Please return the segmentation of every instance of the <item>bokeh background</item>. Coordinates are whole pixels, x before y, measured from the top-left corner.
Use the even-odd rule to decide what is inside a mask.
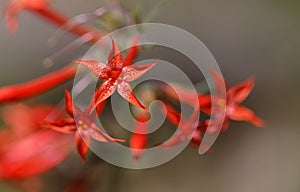
[[[300,37],[300,1],[293,0],[172,0],[163,10],[154,21],[169,24],[185,29],[197,37],[205,44],[215,57],[229,86],[243,81],[249,76],[254,76],[256,80],[256,85],[252,93],[245,103],[267,122],[265,128],[257,128],[247,123],[232,123],[228,131],[219,136],[211,152],[200,156],[195,148],[188,148],[176,158],[164,165],[151,169],[138,171],[134,170],[119,169],[107,164],[100,175],[105,175],[110,178],[99,180],[99,191],[134,192],[151,192],[155,191],[170,192],[194,191],[215,192],[284,192],[300,192],[300,124],[299,120],[300,96]],[[18,32],[13,35],[7,32],[2,16],[0,24],[0,86],[21,82],[46,73],[51,69],[46,69],[42,64],[43,59],[52,54],[55,50],[74,39],[73,35],[65,35],[54,49],[47,46],[47,41],[56,29],[54,25],[48,23],[28,12],[22,12],[20,19],[20,26]],[[99,0],[53,0],[54,7],[70,16],[92,11],[104,4]],[[40,98],[54,98],[52,102],[57,102],[61,97],[61,90],[55,90]],[[76,54],[76,51],[59,60],[63,65]],[[154,0],[146,2],[145,11],[160,1]],[[11,189],[6,182],[2,181],[0,191],[7,191]],[[52,69],[60,68],[60,64],[55,64]],[[6,1],[1,0],[1,8]]]

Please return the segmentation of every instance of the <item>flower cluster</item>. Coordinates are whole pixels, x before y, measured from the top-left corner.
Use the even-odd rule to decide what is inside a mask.
[[[137,122],[128,141],[134,160],[138,161],[143,156],[143,150],[149,147],[147,131],[149,124],[150,113],[145,103],[150,103],[152,99],[163,95],[162,99],[166,109],[162,111],[170,122],[176,126],[177,130],[170,140],[160,145],[164,148],[172,147],[187,141],[199,147],[202,142],[203,137],[206,132],[211,133],[217,132],[219,126],[223,132],[228,129],[230,121],[247,121],[259,127],[263,126],[264,122],[249,109],[241,104],[250,93],[254,85],[254,79],[250,78],[244,82],[226,90],[226,100],[222,99],[219,89],[226,82],[219,73],[213,70],[211,72],[215,82],[215,93],[211,94],[197,93],[199,105],[195,106],[191,91],[178,84],[174,84],[184,97],[180,98],[169,86],[159,86],[155,91],[147,90],[154,96],[150,98],[144,97],[139,101],[129,83],[139,78],[154,67],[160,67],[156,62],[142,65],[134,65],[134,60],[139,52],[137,44],[138,39],[133,40],[133,43],[126,56],[122,55],[117,42],[111,37],[112,47],[106,61],[86,60],[73,60],[71,64],[58,70],[32,80],[15,85],[9,85],[0,88],[0,104],[8,106],[3,108],[2,117],[4,124],[0,132],[0,179],[14,180],[32,177],[52,169],[64,160],[71,154],[74,142],[81,158],[85,161],[87,152],[90,146],[91,138],[99,142],[127,142],[125,138],[113,137],[98,127],[96,121],[102,113],[108,98],[116,91],[131,104],[137,108],[135,115]],[[52,106],[41,104],[32,106],[18,102],[37,96],[63,84],[75,76],[78,65],[82,65],[102,81],[100,86],[96,88],[89,104],[84,110],[76,106],[69,91],[65,87],[65,107],[56,109]],[[35,12],[60,27],[68,24],[69,19],[51,8],[50,3],[45,0],[11,0],[6,7],[6,18],[8,30],[15,33],[19,24],[17,18],[19,12],[25,9]],[[88,33],[93,35],[89,42],[93,44],[103,37],[103,33],[82,23],[78,23],[67,30],[80,37]],[[177,111],[173,101],[185,103],[193,108],[193,113],[186,119],[181,112]],[[198,119],[198,113],[205,113],[211,119]],[[212,111],[213,100],[217,100],[217,110]],[[225,120],[219,116],[225,112]],[[197,126],[196,130],[190,128]]]

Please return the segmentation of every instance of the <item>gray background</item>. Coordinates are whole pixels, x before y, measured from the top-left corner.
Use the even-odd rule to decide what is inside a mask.
[[[215,0],[175,0],[167,7],[155,21],[173,25],[184,29],[192,33],[205,43],[217,60],[230,86],[237,83],[252,75],[256,77],[256,85],[250,97],[245,103],[266,121],[266,127],[262,129],[253,126],[247,123],[232,123],[228,131],[219,137],[213,148],[213,152],[200,156],[195,148],[189,148],[171,162],[156,168],[141,171],[123,170],[118,174],[116,191],[136,191],[151,192],[156,191],[171,192],[192,191],[221,192],[225,191],[236,192],[279,192],[286,191],[293,192],[300,191],[300,157],[299,100],[300,92],[299,88],[300,78],[299,74],[300,28],[299,20],[300,14],[300,2],[296,0],[227,0],[223,1]],[[43,59],[56,50],[47,47],[46,42],[56,28],[27,12],[23,12],[20,19],[20,26],[18,32],[14,35],[8,34],[2,18],[0,25],[0,64],[1,86],[20,82],[48,72],[41,64]],[[99,0],[59,0],[53,1],[55,7],[70,16],[93,10],[102,4]],[[59,47],[73,39],[73,36],[67,36],[57,45]],[[61,59],[62,65],[67,64],[66,59]],[[55,96],[58,91],[54,91],[48,95]],[[154,4],[158,1],[152,1],[147,4]],[[1,7],[5,1],[1,0]]]

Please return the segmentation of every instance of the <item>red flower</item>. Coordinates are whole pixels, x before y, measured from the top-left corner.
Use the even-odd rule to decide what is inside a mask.
[[[83,160],[85,160],[86,153],[88,149],[90,142],[91,137],[96,140],[102,142],[126,142],[123,140],[113,138],[102,132],[100,130],[97,125],[93,122],[97,114],[91,114],[92,109],[94,105],[90,105],[86,110],[82,111],[76,106],[73,103],[70,94],[66,89],[66,110],[71,117],[72,118],[67,118],[59,120],[52,122],[45,122],[44,124],[46,127],[62,133],[70,134],[75,132],[75,140],[77,147],[79,153]],[[97,110],[98,114],[102,111],[102,107],[105,105],[102,103],[97,106]]]
[[[148,123],[144,123],[149,119],[147,114],[143,113],[142,113],[137,117],[137,121],[138,121],[133,130],[133,132],[130,138],[130,146],[132,155],[135,160],[139,160],[143,153],[143,152],[146,147],[147,143],[147,134],[145,134],[148,128]]]
[[[50,170],[64,160],[72,151],[72,146],[70,145],[71,137],[49,130],[42,129],[41,124],[40,124],[53,108],[49,106],[36,106],[31,108],[23,104],[19,104],[5,109],[3,115],[4,121],[9,128],[1,131],[0,136],[1,140],[0,145],[0,179],[14,180],[23,179],[37,175]]]
[[[8,86],[0,88],[0,103],[7,102],[16,101],[25,99],[38,95],[58,86],[67,81],[75,76],[77,69],[74,65],[69,65],[59,70],[43,76],[27,82],[21,84]]]
[[[140,66],[130,66],[136,53],[136,46],[133,46],[124,60],[123,59],[117,44],[112,39],[112,49],[108,57],[108,62],[109,66],[103,63],[93,60],[75,60],[74,62],[85,66],[88,68],[98,77],[105,80],[97,91],[98,98],[97,98],[95,106],[96,106],[104,101],[113,94],[116,89],[120,95],[132,104],[137,106],[143,109],[147,110],[138,100],[132,91],[131,87],[128,82],[134,81],[153,67],[156,63],[149,64]]]
[[[48,5],[47,1],[45,0],[11,0],[7,5],[6,9],[6,13],[5,15],[7,23],[7,26],[10,32],[14,32],[17,30],[18,26],[18,15],[23,9],[40,10],[45,9]]]
[[[249,109],[241,105],[241,104],[247,97],[250,93],[253,88],[254,84],[254,79],[250,78],[244,82],[232,87],[228,89],[227,90],[226,101],[225,101],[221,98],[220,97],[218,93],[219,88],[224,81],[220,74],[214,71],[212,72],[216,85],[216,94],[212,95],[217,100],[218,106],[216,114],[218,111],[223,112],[225,111],[225,122],[222,128],[224,132],[227,128],[229,123],[228,122],[229,119],[237,121],[247,121],[255,125],[256,126],[261,127],[264,125],[264,121],[258,117]],[[202,107],[207,110],[208,112],[211,107],[211,102],[208,102],[206,106]]]
[[[217,111],[215,111],[214,118],[212,121],[209,131],[216,131],[218,126],[222,126],[222,131],[225,131],[228,127],[230,119],[238,121],[246,121],[250,122],[255,125],[261,127],[264,125],[264,121],[258,117],[249,109],[245,107],[240,105],[247,97],[250,93],[254,85],[254,81],[253,78],[250,78],[244,82],[233,87],[227,90],[226,101],[222,99],[220,91],[223,84],[224,86],[224,80],[217,71],[212,71],[216,86],[214,95],[198,94],[198,98],[200,106],[200,110],[210,115],[212,113],[211,108],[212,103],[211,96],[217,101]],[[182,98],[182,101],[192,106],[194,105],[193,99],[191,99],[191,91],[179,86],[180,85],[173,85],[185,96]],[[169,96],[179,101],[179,99],[176,93],[171,89],[167,87],[163,87],[164,92]],[[221,113],[225,112],[225,118],[222,124],[220,122],[219,114],[223,114]]]

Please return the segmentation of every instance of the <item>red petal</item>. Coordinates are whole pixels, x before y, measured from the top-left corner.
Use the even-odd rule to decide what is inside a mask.
[[[127,82],[123,81],[120,84],[119,82],[117,89],[119,94],[129,102],[132,104],[145,110],[148,111],[148,109],[141,104],[136,97],[132,91],[131,87],[130,86]]]
[[[200,145],[202,141],[203,136],[205,133],[207,128],[207,124],[208,125],[206,121],[202,122],[199,123],[197,128],[192,138],[191,143],[197,146],[201,146]]]
[[[5,123],[8,126],[14,131],[16,135],[23,136],[35,130],[40,129],[39,128],[36,124],[38,120],[43,120],[41,119],[35,119],[36,116],[34,116],[33,109],[28,106],[20,103],[12,106],[5,107],[3,111],[2,112],[2,116]]]
[[[110,66],[113,70],[121,70],[123,66],[123,59],[118,46],[114,40],[112,38],[112,49],[109,54],[108,58],[108,62]]]
[[[156,62],[153,63],[145,65],[135,66],[131,66],[125,67],[122,69],[122,73],[121,77],[124,81],[129,82],[133,81],[140,77],[141,76],[149,70],[155,65],[156,65]]]
[[[173,147],[182,143],[187,140],[187,136],[183,134],[181,130],[177,130],[177,132],[168,140],[162,144],[162,147],[167,148]]]
[[[81,111],[77,106],[73,105],[73,102],[70,94],[68,90],[65,87],[65,100],[66,110],[68,114],[72,117],[74,117],[75,114],[77,114],[81,113]]]
[[[130,145],[132,156],[137,160],[140,158],[143,153],[144,149],[146,148],[147,142],[147,134],[140,134],[142,133],[146,133],[146,132],[148,128],[148,123],[143,122],[147,119],[148,119],[146,114],[144,115],[142,114],[137,117],[137,119],[143,121],[141,122],[137,122],[137,123],[134,128],[130,140]]]
[[[134,39],[134,42],[132,46],[128,52],[124,60],[123,67],[129,66],[132,65],[135,58],[139,49],[137,45],[136,46],[138,39]]]
[[[116,89],[116,86],[110,81],[105,81],[96,92],[95,95],[96,93],[95,99],[96,97],[95,107],[96,107],[104,101],[113,94]]]
[[[65,105],[67,113],[72,117],[74,117],[73,106],[73,102],[70,94],[68,90],[65,88]]]
[[[164,104],[166,108],[166,117],[176,126],[178,126],[181,118],[181,114],[176,111],[172,106],[166,103],[164,103]]]
[[[72,133],[77,130],[76,124],[73,118],[65,118],[65,119],[53,121],[54,122],[44,122],[43,125],[45,127],[53,130],[59,132],[68,134]]]
[[[37,175],[41,173],[49,170],[57,165],[62,161],[71,153],[72,149],[71,141],[72,137],[65,135],[60,134],[49,130],[41,130],[21,139],[10,144],[1,149],[0,164],[0,179],[23,179]]]
[[[250,78],[244,82],[237,85],[231,88],[227,91],[228,98],[229,98],[235,101],[233,102],[240,103],[246,99],[246,98],[250,93],[254,86],[254,79],[252,78]]]
[[[215,82],[215,86],[214,95],[217,96],[223,95],[223,92],[222,91],[224,87],[226,90],[226,85],[224,79],[221,75],[221,74],[214,70],[212,70],[212,74]]]
[[[194,93],[192,90],[186,89],[186,88],[174,83],[172,83],[172,86],[164,86],[162,87],[163,91],[167,94],[167,96],[171,97],[179,101],[179,96],[178,96],[180,93],[181,98],[180,98],[182,102],[189,104],[190,106],[194,106],[195,104],[195,99],[197,99],[198,97],[198,101],[200,105],[200,110],[204,111],[206,113],[210,113],[211,109],[211,97],[210,95],[206,95],[198,94],[199,95],[195,98],[194,95],[198,93]],[[177,90],[179,93],[178,95],[176,92]]]
[[[124,140],[113,138],[108,135],[104,133],[94,124],[93,124],[88,131],[89,131],[90,136],[94,139],[101,142],[125,142],[125,140]]]
[[[89,105],[85,110],[83,113],[84,116],[90,116],[91,121],[92,120],[96,119],[96,117],[100,115],[102,112],[106,104],[106,100],[100,103],[96,106],[95,104],[96,100],[96,94],[94,94],[94,96],[91,101]],[[96,114],[94,111],[96,108]]]
[[[2,114],[3,120],[8,127],[12,130],[15,135],[23,137],[24,136],[37,130],[41,129],[40,124],[45,119],[53,109],[53,106],[45,105],[38,105],[31,107],[20,103],[18,104],[12,105],[5,107],[3,111],[2,109]]]
[[[199,94],[198,96],[198,100],[200,105],[200,110],[207,114],[211,114],[211,95],[203,95]]]
[[[109,67],[103,63],[93,60],[73,60],[73,62],[79,64],[83,65],[93,72],[95,75],[101,79],[108,79],[109,77],[110,67]]]
[[[258,117],[249,109],[245,107],[236,105],[236,106],[233,107],[232,111],[228,110],[227,113],[227,115],[230,119],[238,121],[246,121],[250,122],[255,125],[259,127],[262,127],[264,125],[264,121]]]
[[[130,146],[132,155],[136,160],[140,159],[141,155],[142,155],[147,143],[147,136],[146,134],[142,134],[134,133],[131,135],[130,142]]]
[[[89,146],[90,141],[90,137],[88,134],[87,136],[85,131],[80,131],[82,132],[77,131],[75,135],[75,139],[78,153],[79,153],[81,157],[85,162],[86,158],[86,154],[89,148],[88,146]]]
[[[12,33],[16,32],[16,31],[18,27],[18,16],[19,12],[23,9],[23,6],[19,3],[12,2],[6,6],[6,10],[5,17],[7,23],[7,27],[10,32]]]

